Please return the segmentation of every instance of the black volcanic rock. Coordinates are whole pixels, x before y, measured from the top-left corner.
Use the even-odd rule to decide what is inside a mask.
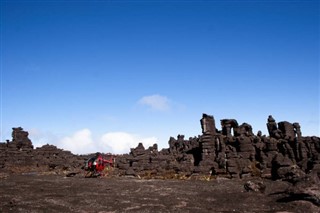
[[[20,127],[16,128],[13,128],[12,137],[12,141],[7,140],[7,143],[0,143],[0,169],[11,172],[20,172],[37,171],[64,170],[68,170],[77,169],[81,167],[83,163],[84,159],[81,157],[73,154],[69,151],[62,150],[52,145],[45,145],[39,148],[34,149],[31,141],[28,137],[29,134]]]
[[[25,131],[23,131],[23,128],[19,127],[17,128],[11,128],[13,129],[12,136],[12,145],[14,145],[18,148],[17,149],[27,148],[33,149],[33,146],[31,141],[28,137],[29,133]]]
[[[179,134],[176,138],[170,137],[168,143],[170,148],[158,150],[157,143],[146,149],[141,142],[136,148],[132,148],[129,154],[115,156],[115,170],[119,175],[134,174],[142,176],[146,174],[158,176],[172,174],[189,176],[202,174],[206,175],[223,176],[233,178],[240,178],[250,176],[272,177],[274,179],[294,180],[313,171],[320,175],[320,138],[315,136],[309,137],[302,136],[300,124],[296,122],[292,123],[285,121],[277,123],[271,115],[267,118],[267,128],[270,136],[262,135],[261,130],[255,135],[250,124],[246,123],[239,124],[235,119],[221,119],[221,130],[217,129],[214,117],[203,113],[200,123],[202,131],[201,135],[186,139],[184,135]],[[79,156],[51,145],[47,145],[34,149],[31,141],[28,137],[28,133],[20,127],[13,129],[12,140],[0,144],[0,170],[16,171],[35,170],[80,170],[85,160],[91,157],[87,155]]]
[[[173,171],[178,174],[182,174],[189,175],[193,174],[214,175],[221,175],[229,177],[241,177],[252,176],[271,177],[274,179],[293,179],[311,171],[320,169],[320,152],[319,137],[302,137],[299,123],[291,123],[284,121],[277,123],[274,118],[270,115],[267,120],[267,125],[269,136],[262,135],[260,130],[256,136],[253,132],[251,124],[245,123],[239,125],[235,119],[221,119],[222,130],[218,130],[215,125],[214,117],[204,113],[200,121],[202,131],[202,135],[185,140],[184,135],[178,135],[177,139],[171,136],[168,142],[170,148],[159,151],[155,150],[151,152],[151,148],[145,150],[141,143],[136,148],[132,149],[129,155],[119,156],[119,163],[117,167],[121,170],[133,169],[136,173],[142,173],[155,170],[159,173],[167,171]]]

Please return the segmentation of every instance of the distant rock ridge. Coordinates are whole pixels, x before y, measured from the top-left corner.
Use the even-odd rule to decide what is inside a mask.
[[[221,130],[217,129],[214,117],[211,115],[203,114],[200,122],[203,134],[186,140],[184,135],[178,135],[177,138],[170,137],[169,142],[169,148],[158,151],[156,145],[145,149],[141,143],[135,148],[131,149],[130,153],[117,158],[117,167],[120,173],[124,174],[128,173],[133,174],[142,175],[146,173],[151,174],[162,174],[170,172],[177,174],[181,174],[189,176],[198,174],[223,176],[233,178],[240,178],[248,176],[253,176],[266,177],[276,179],[288,179],[297,178],[311,171],[316,171],[320,175],[320,138],[315,136],[309,137],[303,137],[299,123],[291,123],[284,121],[277,123],[274,118],[270,115],[267,120],[267,125],[269,136],[263,135],[259,130],[256,136],[252,131],[252,125],[243,122],[240,126],[235,119],[224,119],[220,120],[221,126]]]
[[[81,167],[83,165],[83,161],[82,157],[73,154],[69,151],[62,150],[53,145],[45,145],[39,148],[34,149],[31,141],[28,137],[28,132],[23,130],[23,128],[20,127],[16,128],[12,128],[12,141],[7,140],[6,143],[0,143],[0,171],[2,170],[8,172],[20,172],[43,171],[52,171],[56,169],[62,170]]]
[[[300,124],[284,121],[277,123],[271,115],[267,118],[267,127],[269,136],[263,135],[259,130],[256,136],[252,131],[252,126],[247,123],[238,124],[236,119],[220,119],[221,129],[217,129],[214,117],[204,113],[200,121],[202,131],[201,135],[185,139],[185,135],[178,135],[177,138],[170,137],[168,142],[169,148],[158,150],[157,143],[146,149],[141,142],[136,148],[131,149],[130,153],[116,156],[115,168],[118,175],[142,175],[159,176],[170,173],[184,176],[201,175],[223,176],[233,178],[240,178],[250,176],[256,176],[277,179],[293,180],[299,178],[312,171],[320,174],[320,138],[315,136],[302,136]],[[5,143],[0,143],[0,170],[6,171],[49,170],[68,170],[81,169],[84,160],[90,157],[89,155],[75,155],[68,151],[62,150],[52,145],[48,145],[34,149],[26,131],[19,127],[13,129],[12,140]]]

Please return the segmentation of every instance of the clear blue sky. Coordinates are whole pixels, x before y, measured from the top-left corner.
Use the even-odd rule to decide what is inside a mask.
[[[44,1],[9,1],[1,0],[1,141],[11,138],[11,127],[21,126],[30,133],[30,137],[36,145],[49,143],[79,153],[91,151],[128,152],[128,146],[136,146],[137,141],[148,143],[157,142],[160,148],[166,148],[169,137],[184,134],[187,138],[201,134],[200,119],[203,112],[214,116],[219,130],[221,118],[236,118],[240,124],[246,122],[252,125],[255,133],[260,130],[267,135],[266,123],[268,115],[272,114],[277,121],[300,122],[303,136],[320,135],[319,122],[319,54],[320,48],[319,25],[320,1]]]

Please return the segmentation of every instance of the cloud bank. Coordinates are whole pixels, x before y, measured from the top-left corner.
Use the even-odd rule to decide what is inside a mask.
[[[71,136],[69,137],[65,137],[60,140],[58,144],[59,148],[63,148],[63,149],[71,151],[73,153],[77,154],[90,153],[95,152],[95,144],[93,141],[91,131],[88,129],[84,129],[78,131]]]
[[[170,109],[170,100],[165,96],[163,96],[156,94],[155,95],[145,96],[141,98],[138,102],[138,104],[148,106],[151,110],[160,111],[166,111]]]
[[[109,148],[112,150],[112,153],[118,153],[116,154],[123,153],[129,153],[131,147],[132,148],[133,148],[137,146],[139,142],[143,143],[144,147],[147,148],[155,143],[157,143],[157,139],[155,137],[145,138],[141,138],[140,136],[131,134],[124,132],[112,132],[104,134],[101,138],[99,146]]]
[[[48,143],[56,146],[59,148],[70,151],[75,154],[86,154],[98,152],[118,154],[130,153],[130,148],[135,148],[140,142],[143,143],[144,147],[147,148],[158,142],[156,137],[142,137],[138,135],[124,132],[109,132],[104,134],[96,139],[94,139],[93,135],[89,129],[85,128],[80,130],[69,136],[58,138],[52,134],[50,134],[52,138],[48,137],[48,134],[44,134],[37,131],[31,131],[30,137],[35,147],[40,147]]]

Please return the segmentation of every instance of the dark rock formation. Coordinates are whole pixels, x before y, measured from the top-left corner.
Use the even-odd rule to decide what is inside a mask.
[[[216,133],[215,121],[213,117],[213,116],[208,115],[204,113],[202,116],[202,119],[200,121],[203,135],[204,134],[210,134],[215,135]]]
[[[251,191],[256,192],[260,192],[264,193],[265,189],[266,189],[266,185],[262,182],[261,181],[257,182],[256,180],[256,182],[252,181],[247,181],[244,185],[245,190],[249,192]]]
[[[176,174],[182,174],[187,176],[200,174],[205,175],[221,175],[229,177],[241,177],[252,176],[269,177],[275,179],[280,179],[293,180],[313,170],[320,172],[320,141],[319,137],[302,137],[300,123],[291,123],[284,121],[277,123],[274,118],[270,115],[267,120],[267,128],[270,136],[262,135],[261,130],[255,135],[250,124],[246,123],[239,125],[235,119],[221,119],[221,131],[216,129],[214,116],[203,114],[201,122],[202,135],[185,140],[184,135],[178,135],[176,139],[170,136],[169,143],[169,148],[158,151],[152,147],[145,149],[141,144],[126,155],[118,156],[118,164],[116,165],[122,174],[135,172],[140,175],[147,172],[150,174],[163,174],[170,171]]]
[[[14,146],[18,148],[19,149],[25,148],[26,149],[33,149],[33,146],[31,141],[28,137],[29,133],[25,131],[23,131],[23,128],[19,127],[17,128],[11,128],[13,129],[12,136],[12,144],[9,145]]]
[[[48,171],[57,169],[64,170],[70,170],[81,167],[83,164],[83,157],[74,155],[69,151],[65,151],[56,147],[52,145],[45,145],[40,148],[34,149],[31,141],[28,137],[28,132],[25,131],[20,127],[16,128],[13,128],[12,137],[12,141],[7,140],[7,143],[0,143],[0,169],[11,172],[19,172],[42,171]]]
[[[169,148],[158,150],[157,144],[147,148],[141,143],[127,154],[116,156],[115,163],[115,170],[120,175],[158,176],[169,175],[191,176],[200,175],[223,176],[233,178],[240,178],[250,176],[269,177],[275,179],[283,179],[293,181],[312,171],[320,174],[320,138],[315,136],[309,137],[302,136],[299,123],[291,123],[284,121],[277,123],[271,115],[267,118],[267,128],[270,136],[263,135],[260,131],[255,135],[250,124],[246,123],[239,124],[235,119],[221,119],[221,130],[216,129],[214,116],[203,114],[200,122],[202,131],[202,135],[186,139],[184,135],[178,135],[177,138],[169,137]],[[7,170],[12,170],[17,167],[32,170],[38,169],[57,170],[71,170],[83,167],[83,162],[91,156],[79,156],[51,145],[46,145],[40,148],[34,149],[26,131],[20,128],[13,128],[12,140],[5,143],[0,143],[0,169]]]
[[[320,207],[320,188],[319,190],[320,182],[319,175],[315,172],[311,172],[310,174],[306,175],[295,180],[293,183],[285,192],[287,195],[286,197],[282,198],[279,200],[280,202],[301,201],[308,201],[312,203],[316,206]]]

